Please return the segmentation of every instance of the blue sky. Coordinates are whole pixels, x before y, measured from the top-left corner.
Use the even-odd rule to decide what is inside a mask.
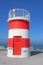
[[[8,35],[8,24],[7,20],[8,18],[8,14],[9,10],[16,8],[21,8],[26,9],[30,11],[30,16],[31,14],[30,20],[31,24],[30,22],[30,34],[31,44],[33,42],[37,42],[35,43],[40,42],[42,43],[43,41],[43,0],[0,0],[0,43],[3,43],[7,41]]]

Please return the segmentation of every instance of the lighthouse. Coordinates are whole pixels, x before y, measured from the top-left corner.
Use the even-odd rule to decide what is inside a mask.
[[[29,33],[30,27],[30,12],[28,10],[22,9],[13,9],[9,11],[8,24],[8,42],[7,55],[9,57],[17,57],[20,58],[18,57],[23,58],[31,56],[30,55],[30,31]]]

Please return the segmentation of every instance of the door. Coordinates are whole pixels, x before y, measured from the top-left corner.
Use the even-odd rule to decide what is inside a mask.
[[[13,41],[13,55],[21,55],[21,47],[20,49],[21,45],[20,47],[21,43],[21,36],[14,36]]]

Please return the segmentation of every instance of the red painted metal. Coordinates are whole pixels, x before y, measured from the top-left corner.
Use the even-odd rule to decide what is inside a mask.
[[[16,30],[16,28],[23,29],[29,29],[30,25],[29,27],[30,23],[28,20],[16,19],[17,20],[13,20],[9,21],[9,29],[11,29],[15,28]]]

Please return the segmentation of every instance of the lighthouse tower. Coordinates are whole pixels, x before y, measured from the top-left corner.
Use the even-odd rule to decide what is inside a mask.
[[[29,24],[30,26],[30,14],[27,10],[23,9],[13,9],[9,11],[9,15],[8,22],[9,26],[8,24],[9,31],[8,29],[8,42],[7,55],[9,57],[19,57],[17,58],[21,57],[19,58],[25,57],[29,57],[30,55],[30,36],[29,38],[30,33],[29,32],[30,28]]]

